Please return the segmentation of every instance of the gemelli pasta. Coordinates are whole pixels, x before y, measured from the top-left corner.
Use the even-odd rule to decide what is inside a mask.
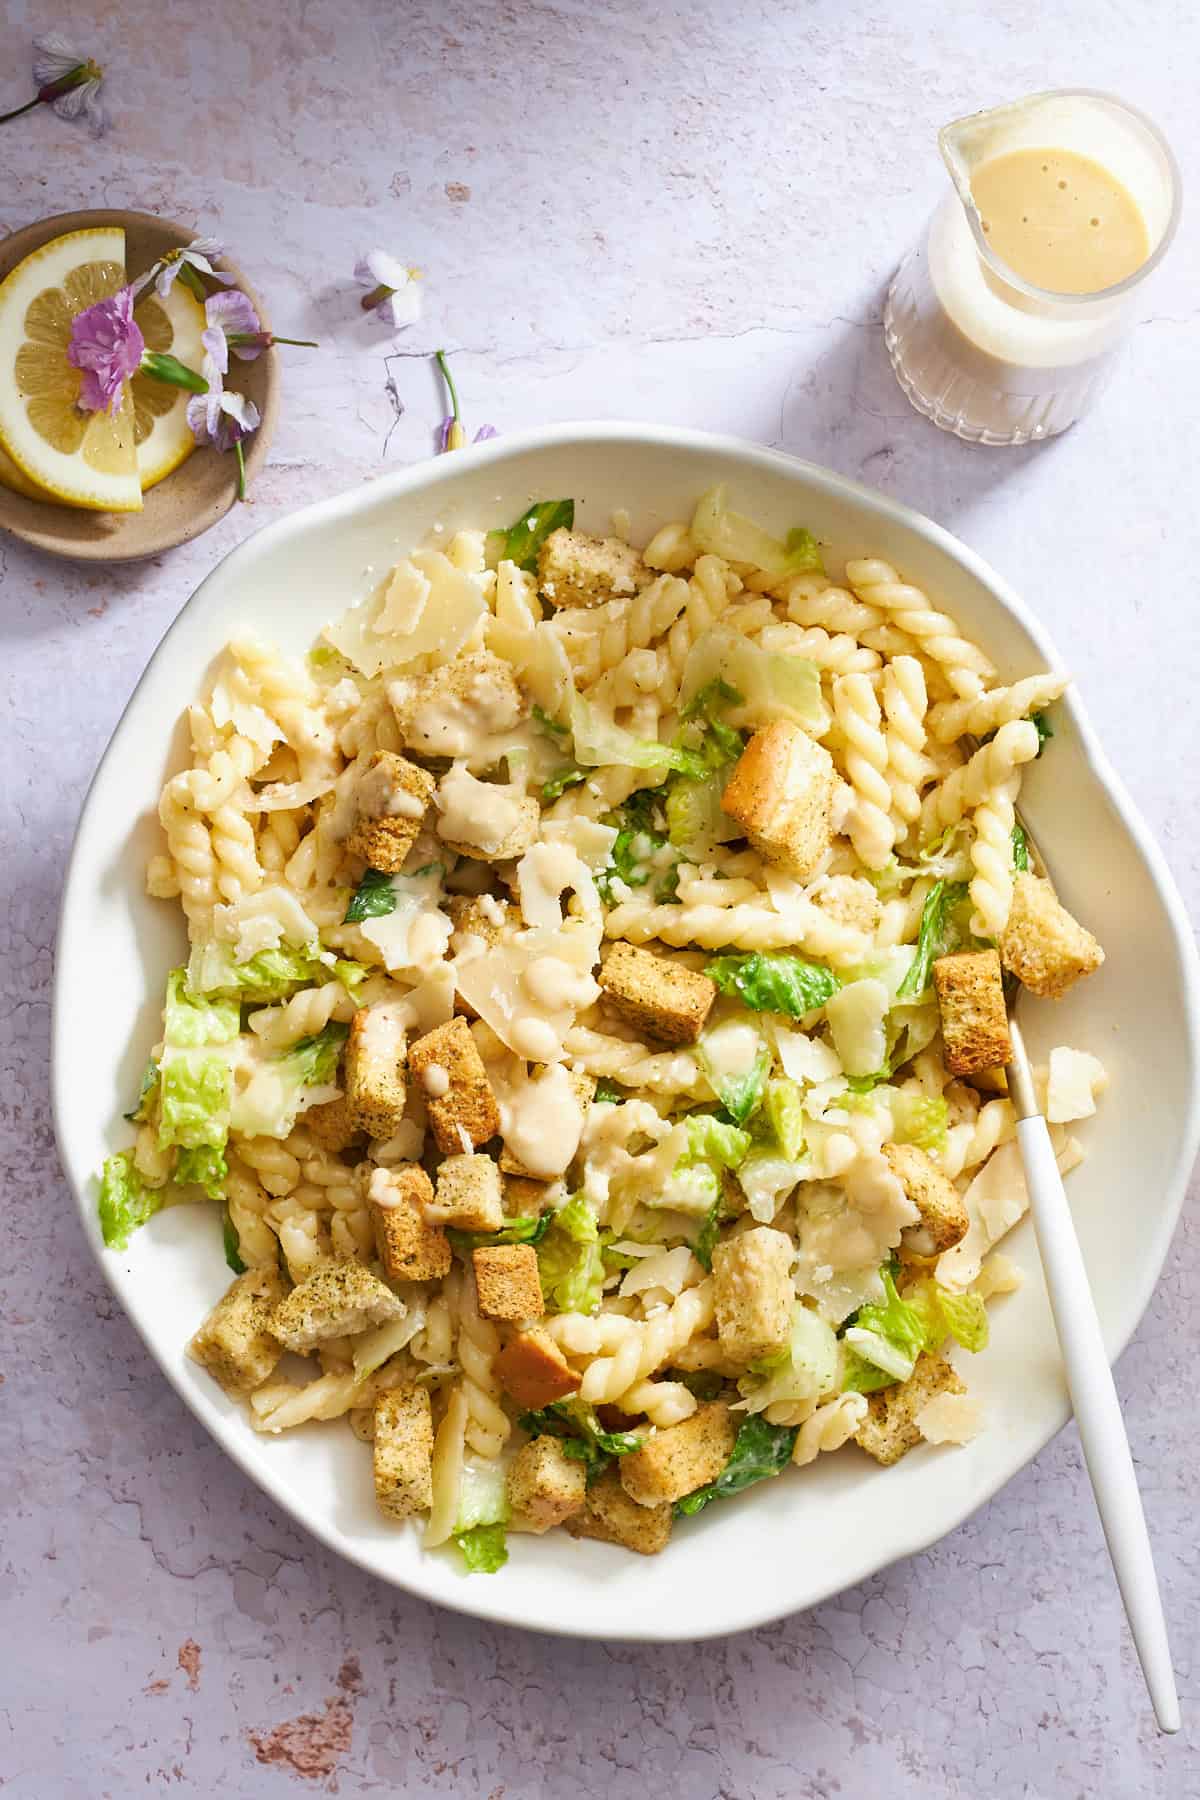
[[[1005,1083],[1007,982],[1054,996],[1099,965],[1100,945],[1060,904],[1017,818],[1022,775],[1049,743],[1065,677],[1036,670],[1006,681],[939,603],[873,557],[832,578],[806,529],[778,540],[735,511],[717,488],[640,551],[575,529],[571,501],[538,502],[508,531],[469,530],[410,551],[368,598],[328,624],[303,666],[242,631],[190,712],[192,763],[166,781],[147,891],[184,912],[191,953],[168,978],[162,1029],[132,1111],[134,1145],[107,1158],[100,1182],[100,1224],[115,1250],[162,1205],[192,1201],[219,1209],[233,1284],[190,1338],[190,1355],[266,1435],[345,1417],[391,1521],[423,1517],[426,1546],[454,1543],[472,1571],[500,1568],[509,1535],[554,1529],[652,1554],[709,1503],[852,1443],[885,1466],[922,1441],[964,1441],[980,1420],[958,1364],[988,1342],[986,1299],[1012,1289],[1018,1273],[990,1250],[1027,1208]],[[1040,1075],[1062,1167],[1082,1154],[1068,1127],[1094,1110],[1105,1072],[1086,1051],[1060,1047]]]

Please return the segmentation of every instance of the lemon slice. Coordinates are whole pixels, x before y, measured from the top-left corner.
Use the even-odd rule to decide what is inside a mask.
[[[81,378],[66,356],[73,319],[88,306],[115,293],[125,282],[125,232],[110,226],[68,234],[46,244],[19,263],[0,286],[0,444],[25,478],[55,500],[98,511],[137,511],[142,504],[135,434],[135,411],[127,388],[117,414],[82,412],[76,404]]]
[[[134,436],[141,489],[147,490],[175,470],[196,447],[185,413],[191,393],[143,373],[134,376],[130,384],[134,403]],[[205,308],[178,279],[164,298],[158,297],[151,288],[136,306],[134,316],[143,333],[147,351],[169,354],[199,373],[204,353],[201,337],[206,325]]]

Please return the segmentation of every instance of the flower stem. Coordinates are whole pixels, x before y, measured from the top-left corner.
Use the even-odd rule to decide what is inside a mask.
[[[208,393],[209,383],[204,377],[167,353],[144,352],[140,370],[154,378],[174,386],[180,387],[197,394]]]
[[[36,106],[42,103],[42,97],[39,93],[29,102],[9,112],[0,115],[0,124],[13,120],[32,110]]]
[[[363,297],[360,303],[363,310],[368,311],[372,310],[395,292],[396,290],[387,284],[381,283]]]
[[[459,402],[454,381],[452,377],[444,350],[439,349],[435,353],[435,359],[438,365],[450,396],[452,407],[452,416],[456,424],[461,424]]]
[[[207,292],[200,275],[190,264],[182,263],[177,279],[183,283],[202,304],[207,297]]]
[[[299,340],[272,335],[272,344],[285,344],[298,347],[320,347],[318,341],[310,340]]]
[[[234,446],[238,469],[238,478],[237,497],[240,502],[246,502],[246,471],[242,441],[238,439]]]

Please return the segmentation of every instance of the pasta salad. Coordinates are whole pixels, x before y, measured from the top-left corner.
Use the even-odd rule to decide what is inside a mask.
[[[884,1466],[920,1443],[965,1443],[982,1424],[960,1364],[988,1343],[987,1301],[1017,1285],[1020,1271],[994,1247],[1028,1207],[1003,1070],[1009,1051],[1005,989],[1055,997],[1104,960],[1099,944],[1060,904],[1015,814],[1023,769],[1045,751],[1065,676],[1039,671],[1008,683],[935,603],[880,559],[852,560],[835,580],[807,529],[778,540],[736,511],[718,487],[643,548],[576,530],[571,499],[536,502],[506,531],[441,533],[403,558],[369,597],[330,623],[302,666],[246,631],[234,637],[203,700],[189,707],[192,764],[166,781],[148,891],[186,914],[191,954],[167,979],[162,1032],[130,1115],[137,1137],[102,1169],[99,1220],[114,1249],[164,1204],[210,1201],[220,1215],[233,1284],[190,1339],[189,1353],[266,1434],[342,1417],[369,1447],[379,1508],[396,1522],[422,1516],[427,1547],[455,1543],[471,1571],[500,1568],[511,1533],[554,1529],[652,1554],[696,1511],[852,1442]],[[1105,1071],[1087,1051],[1061,1045],[1038,1074],[1061,1168],[1083,1155],[1070,1126],[1094,1112]]]

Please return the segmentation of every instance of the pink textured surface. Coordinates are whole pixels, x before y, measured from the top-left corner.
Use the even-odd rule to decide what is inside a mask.
[[[922,1797],[1190,1796],[1200,1790],[1196,1728],[1164,1745],[1150,1723],[1071,1430],[982,1513],[941,1545],[801,1618],[694,1650],[567,1644],[475,1624],[374,1586],[284,1521],[202,1435],[149,1363],[86,1253],[53,1153],[45,1072],[54,911],[79,800],[113,723],[156,640],[217,555],[260,522],[430,450],[442,405],[426,353],[452,347],[470,426],[618,415],[702,424],[794,449],[915,503],[977,545],[1039,607],[1072,662],[1111,754],[1158,833],[1190,903],[1200,900],[1194,711],[1200,644],[1189,574],[1197,550],[1191,439],[1200,396],[1196,235],[1186,226],[1108,398],[1082,427],[1042,450],[978,452],[940,436],[908,410],[890,378],[878,325],[881,288],[939,192],[932,133],[948,116],[1063,79],[1116,88],[1159,118],[1187,165],[1197,145],[1191,101],[1172,74],[1200,53],[1200,27],[1179,9],[1153,9],[1132,34],[1122,7],[1068,0],[1048,14],[1022,0],[960,17],[927,0],[904,11],[837,4],[507,4],[441,0],[194,9],[120,0],[107,18],[72,0],[53,22],[110,66],[114,128],[100,146],[42,111],[4,130],[3,227],[74,206],[133,205],[221,232],[289,336],[321,338],[321,352],[290,352],[276,450],[253,500],[199,542],[137,570],[81,573],[0,541],[5,698],[0,1153],[5,1199],[2,1469],[4,1665],[0,1678],[0,1783],[20,1800],[158,1793],[546,1796]],[[1195,1497],[1200,1480],[1190,1406],[1198,1261],[1193,1207],[1143,1326],[1119,1369],[1172,1624],[1186,1722],[1200,1703]],[[348,277],[358,251],[378,242],[427,271],[426,318],[394,346],[359,310]],[[25,0],[11,0],[0,26],[0,70],[16,104],[30,36],[48,21]],[[819,1543],[767,1544],[763,1555],[820,1556]],[[387,445],[390,372],[406,409]]]

